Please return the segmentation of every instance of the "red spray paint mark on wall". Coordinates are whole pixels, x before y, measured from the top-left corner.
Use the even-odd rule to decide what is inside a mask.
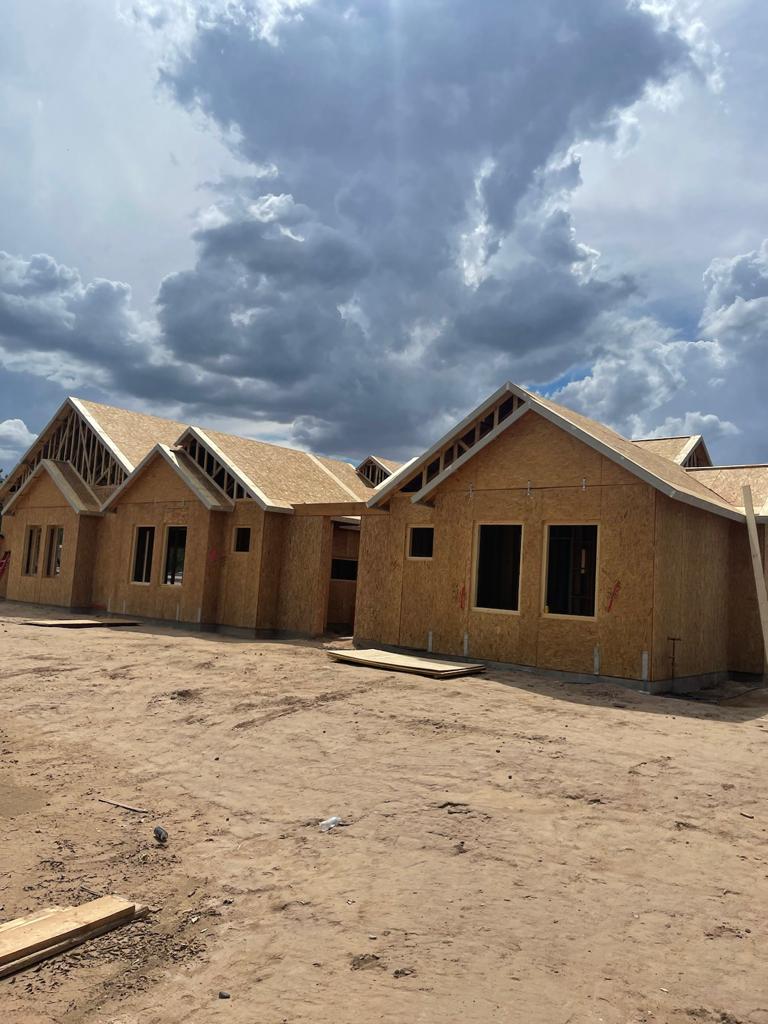
[[[465,610],[466,598],[466,585],[462,584],[459,593],[459,605],[461,610]]]
[[[607,599],[606,611],[611,612],[613,606],[621,590],[621,581],[617,580],[612,587]]]

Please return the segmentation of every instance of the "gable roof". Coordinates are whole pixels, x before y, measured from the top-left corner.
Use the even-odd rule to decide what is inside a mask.
[[[222,494],[219,490],[189,457],[183,451],[173,450],[165,444],[157,444],[146,454],[134,471],[109,497],[103,505],[104,513],[119,501],[120,497],[137,479],[146,468],[157,458],[161,458],[169,465],[195,496],[210,511],[231,511],[234,506],[233,502]]]
[[[26,490],[44,473],[48,475],[72,509],[79,514],[101,514],[101,504],[98,498],[69,463],[43,459],[4,505],[3,514],[8,514]]]
[[[217,501],[229,509],[229,501],[192,460],[176,450],[178,442],[191,433],[217,451],[220,459],[242,483],[246,491],[266,509],[289,512],[295,502],[328,502],[337,503],[367,500],[372,491],[357,475],[351,463],[314,455],[307,452],[211,430],[195,428],[181,422],[78,398],[70,397],[64,402],[8,477],[7,487],[0,486],[0,494],[8,490],[19,469],[36,450],[39,454],[42,439],[64,416],[74,410],[92,429],[126,474],[130,474],[143,464],[150,453],[158,454],[158,445],[167,461],[170,452],[176,460],[174,470],[186,469],[186,481],[199,487],[205,479],[205,502]],[[70,475],[81,479],[70,466]]]
[[[181,422],[86,400],[74,398],[70,400],[90,418],[91,424],[116,447],[128,465],[129,472],[136,467],[153,447],[158,444],[173,445],[187,425]]]
[[[630,441],[608,427],[508,381],[415,462],[408,472],[408,476],[423,467],[453,439],[460,437],[468,425],[496,406],[506,391],[522,402],[516,410],[465,451],[413,494],[411,500],[415,503],[422,501],[448,476],[467,463],[475,454],[523,415],[533,413],[540,415],[671,498],[735,519],[743,519],[743,513],[676,463],[640,444]],[[389,478],[368,503],[370,507],[377,507],[404,483],[407,474],[398,473]]]
[[[195,434],[204,442],[212,442],[225,461],[246,481],[247,488],[258,493],[268,507],[282,507],[288,510],[296,503],[334,503],[363,500],[370,496],[370,490],[358,480],[353,483],[354,467],[340,460],[318,457],[307,452],[208,429],[194,428]]]
[[[719,466],[691,468],[686,470],[688,475],[709,488],[740,511],[744,512],[742,489],[743,485],[751,485],[754,507],[757,518],[768,517],[768,465],[744,465],[742,466]]]

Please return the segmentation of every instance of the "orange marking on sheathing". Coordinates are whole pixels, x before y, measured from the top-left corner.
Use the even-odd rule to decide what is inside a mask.
[[[617,579],[609,594],[606,609],[607,613],[611,611],[614,603],[621,589],[621,581]]]

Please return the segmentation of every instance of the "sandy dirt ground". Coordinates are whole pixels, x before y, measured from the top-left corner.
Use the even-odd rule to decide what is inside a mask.
[[[443,1022],[768,1024],[767,692],[709,704],[646,696],[603,685],[568,684],[525,673],[497,672],[445,682],[333,663],[318,642],[258,642],[155,628],[64,630],[21,625],[32,609],[3,602],[0,613],[0,921],[52,904],[85,902],[95,893],[115,893],[150,904],[150,916],[0,983],[3,1024],[117,1024],[353,1022]],[[98,796],[149,809],[147,816],[109,807]],[[318,820],[336,814],[346,823],[325,835]],[[152,839],[156,823],[170,834],[166,849]]]

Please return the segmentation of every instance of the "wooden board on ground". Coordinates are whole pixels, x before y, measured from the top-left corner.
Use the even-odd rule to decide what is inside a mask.
[[[138,621],[133,620],[103,619],[105,620],[95,619],[30,619],[21,621],[25,625],[44,627],[73,628],[87,628],[129,626],[139,625]]]
[[[77,907],[51,908],[7,923],[0,928],[0,978],[13,973],[41,960],[67,950],[92,938],[122,925],[146,913],[146,908],[116,896],[104,896]]]
[[[374,649],[363,650],[327,650],[328,655],[335,660],[377,668],[423,675],[435,678],[455,678],[484,671],[484,664],[449,662]]]

